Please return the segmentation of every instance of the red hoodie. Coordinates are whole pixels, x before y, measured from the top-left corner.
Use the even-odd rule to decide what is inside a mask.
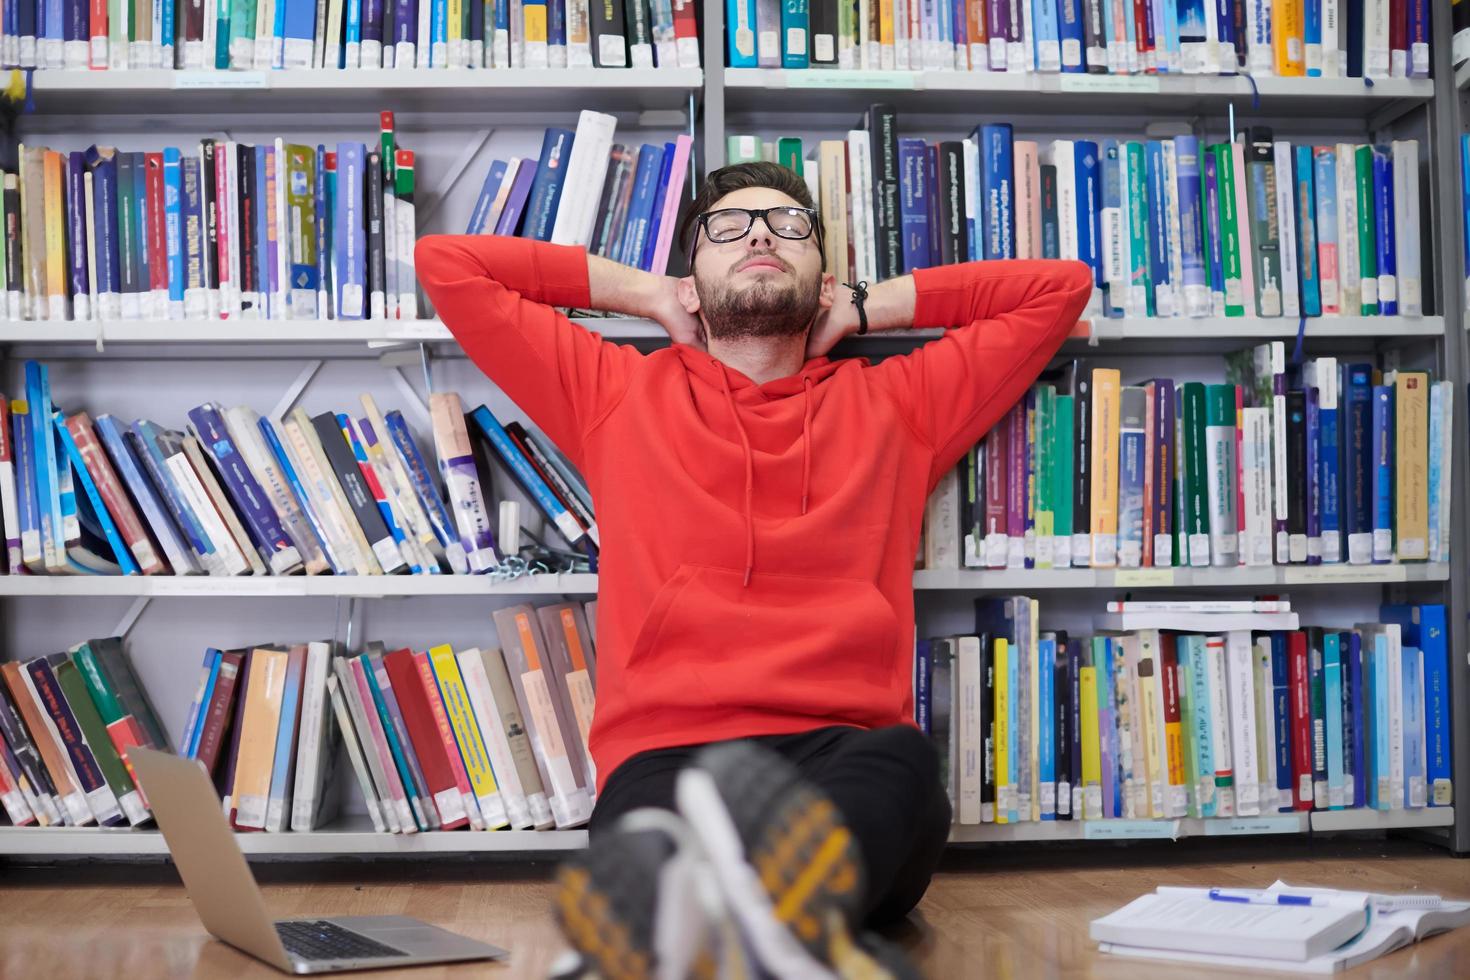
[[[646,355],[573,324],[551,307],[587,307],[591,301],[584,249],[492,236],[431,236],[416,246],[417,273],[440,316],[475,363],[568,455],[589,483],[600,530],[597,708],[589,742],[601,785],[620,763],[644,750],[843,724],[869,728],[912,722],[913,572],[927,494],[1023,393],[1054,354],[1087,302],[1092,282],[1089,268],[1078,262],[1020,261],[973,263],[916,271],[915,327],[955,328],[911,353],[882,360],[813,358],[797,374],[759,385],[705,353],[681,343]]]

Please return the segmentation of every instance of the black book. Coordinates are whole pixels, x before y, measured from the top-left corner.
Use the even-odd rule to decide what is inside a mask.
[[[1345,74],[1350,77],[1364,77],[1364,54],[1363,49],[1365,25],[1365,7],[1364,0],[1345,0],[1342,13],[1345,25],[1345,43],[1346,55]]]
[[[1084,0],[1083,10],[1084,46],[1084,58],[1087,72],[1097,74],[1107,74],[1106,50],[1107,34],[1105,26],[1103,8],[1105,0]]]
[[[652,67],[652,38],[648,0],[623,0],[628,49],[632,67]],[[640,65],[641,60],[647,63]],[[646,58],[640,57],[646,53]]]
[[[366,179],[367,255],[366,270],[369,304],[368,315],[372,318],[385,317],[386,273],[386,259],[385,252],[383,163],[381,150],[373,149],[366,154]]]
[[[1068,667],[1068,697],[1069,741],[1066,746],[1069,757],[1069,773],[1072,780],[1071,819],[1083,820],[1085,796],[1081,747],[1081,714],[1080,673],[1089,641],[1086,637],[1073,640],[1069,638],[1066,647]]]
[[[950,801],[954,818],[958,818],[959,789],[958,784],[959,760],[953,757],[959,722],[954,716],[955,698],[955,640],[949,637],[936,637],[929,641],[931,662],[929,687],[931,704],[930,717],[931,738],[938,755],[938,771]]]
[[[256,225],[255,163],[253,146],[238,142],[235,146],[237,161],[237,186],[239,221],[239,231],[240,281],[238,285],[242,311],[251,308],[259,298],[258,270],[255,252],[256,244]],[[257,294],[254,300],[247,300],[246,296],[251,293]]]
[[[1287,509],[1287,530],[1289,537],[1301,536],[1304,540],[1307,533],[1307,494],[1303,491],[1307,484],[1307,447],[1306,394],[1301,388],[1287,391],[1286,404],[1287,431],[1286,436],[1286,462],[1287,482],[1292,491],[1288,494]]]
[[[1042,214],[1042,257],[1049,259],[1059,258],[1059,222],[1057,168],[1053,165],[1043,165],[1039,167],[1040,185],[1040,199]]]
[[[1056,632],[1054,659],[1051,665],[1042,665],[1043,670],[1050,666],[1053,671],[1053,702],[1055,778],[1056,793],[1055,808],[1056,817],[1060,820],[1072,819],[1071,788],[1073,779],[1071,765],[1072,718],[1071,713],[1072,696],[1068,638],[1066,632]]]
[[[938,179],[938,149],[936,144],[926,144],[924,151],[925,185],[927,190],[924,196],[924,203],[929,240],[928,245],[930,266],[940,265],[942,232],[939,212],[940,198]],[[902,216],[900,212],[900,227],[902,223]]]
[[[8,290],[18,294],[21,290],[24,274],[22,251],[22,237],[23,231],[20,225],[20,192],[17,180],[17,186],[13,188],[8,187],[3,190],[3,201],[5,213],[4,240]]]
[[[215,770],[216,788],[222,798],[228,793],[233,785],[241,735],[244,726],[243,721],[244,707],[247,703],[248,692],[253,656],[253,648],[248,648],[243,651],[243,658],[240,666],[234,695],[236,707],[232,714],[241,718],[240,723],[232,725],[228,737],[229,747],[222,766],[217,765]],[[236,802],[232,800],[229,816],[233,818]]]
[[[467,0],[463,5],[465,14],[469,20],[465,36],[469,42],[471,51],[480,51],[484,49],[485,33],[485,0]],[[391,34],[385,33],[384,38],[391,38]],[[392,4],[384,3],[385,10]],[[485,64],[481,62],[477,67],[481,67]],[[549,7],[549,10],[559,8]]]
[[[963,143],[959,141],[944,141],[937,146],[938,163],[936,193],[938,200],[940,247],[939,254],[944,265],[965,261],[968,257],[967,225],[965,211],[966,190],[963,157]]]
[[[994,818],[996,793],[995,752],[995,717],[994,706],[995,688],[993,642],[989,634],[981,633],[979,637],[980,645],[980,689],[981,722],[979,733],[982,744],[980,797],[982,822],[991,822]]]
[[[812,66],[836,67],[838,61],[837,50],[837,35],[839,20],[839,0],[810,0],[809,7],[810,28],[809,55]]]
[[[1073,396],[1075,453],[1074,458],[1073,520],[1074,552],[1073,564],[1090,564],[1090,555],[1078,556],[1075,542],[1079,535],[1086,536],[1090,534],[1090,502],[1091,498],[1090,443],[1092,414],[1091,399],[1092,390],[1090,369],[1084,360],[1073,361],[1070,389]]]
[[[117,218],[119,227],[120,291],[124,294],[135,294],[140,292],[140,281],[139,250],[144,244],[137,241],[137,210],[142,204],[133,191],[134,186],[135,153],[121,152],[116,155],[117,169]]]
[[[613,211],[629,172],[632,155],[624,144],[614,144],[611,148],[598,211],[594,221],[590,253],[601,256],[605,254]]]
[[[218,237],[219,215],[216,178],[216,142],[211,139],[201,140],[201,167],[202,223],[204,235],[203,263],[204,283],[207,289],[219,289]]]
[[[370,492],[334,413],[327,412],[310,418],[327,459],[366,538],[386,574],[406,568],[400,557],[396,563],[384,562],[379,545],[385,540],[392,544],[392,539],[374,498]]]
[[[897,121],[894,106],[876,103],[868,110],[865,127],[869,135],[872,168],[876,269],[879,281],[901,275],[903,268],[902,233],[899,206],[899,174]]]
[[[594,0],[590,5],[591,42],[593,62],[596,67],[628,67],[627,41],[622,0]]]

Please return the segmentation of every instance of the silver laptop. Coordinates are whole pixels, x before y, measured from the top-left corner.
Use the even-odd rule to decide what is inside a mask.
[[[128,754],[191,899],[206,929],[215,937],[283,971],[300,975],[459,961],[505,958],[508,951],[446,931],[413,918],[398,916],[353,916],[271,921],[257,884],[225,819],[211,780],[197,761],[135,747]]]

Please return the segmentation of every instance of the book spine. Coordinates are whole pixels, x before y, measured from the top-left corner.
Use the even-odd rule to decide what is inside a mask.
[[[1297,225],[1298,261],[1301,277],[1301,314],[1305,316],[1321,316],[1325,312],[1323,302],[1325,275],[1320,256],[1319,225],[1317,214],[1316,165],[1311,147],[1303,145],[1294,148],[1295,199],[1294,203]]]

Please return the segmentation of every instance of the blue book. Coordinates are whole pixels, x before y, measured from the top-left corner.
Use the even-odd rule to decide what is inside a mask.
[[[206,723],[210,704],[217,685],[219,671],[223,653],[216,649],[209,649],[206,654],[206,661],[208,665],[208,673],[202,697],[197,706],[191,707],[190,716],[191,720],[187,752],[182,754],[189,758],[197,758],[198,750]]]
[[[985,230],[983,259],[1014,259],[1013,175],[1012,130],[1010,123],[980,125],[971,133],[980,148],[982,176],[981,191],[978,205]]]
[[[672,141],[664,144],[659,173],[655,188],[651,217],[638,265],[643,271],[650,271],[662,223],[663,207],[668,193],[676,147]]]
[[[1316,476],[1320,506],[1321,561],[1332,563],[1343,561],[1341,528],[1339,420],[1339,400],[1337,371],[1321,372],[1317,380],[1317,410],[1318,422],[1314,471]],[[1309,401],[1309,420],[1311,408]]]
[[[420,3],[430,2],[430,36],[426,39],[419,39],[420,44],[426,43],[430,44],[430,67],[437,68],[450,67],[447,62],[448,56],[448,0],[419,0]],[[540,5],[545,6],[545,0],[539,0]],[[533,6],[538,0],[531,0]]]
[[[1340,243],[1340,232],[1337,221],[1336,176],[1336,155],[1334,147],[1325,147],[1315,152],[1313,167],[1317,239],[1318,243],[1321,305],[1323,314],[1339,312],[1341,308],[1341,285],[1337,271],[1337,254]]]
[[[317,145],[314,196],[317,275],[318,290],[317,306],[321,316],[325,317],[330,303],[335,301],[335,296],[329,296],[327,292],[335,287],[332,277],[333,223],[335,212],[332,200],[328,192],[328,172],[326,150],[322,144]]]
[[[623,238],[618,247],[618,260],[627,265],[636,266],[648,236],[648,230],[651,223],[657,179],[662,166],[663,151],[662,147],[644,143],[640,148],[634,179],[633,192],[624,226]],[[531,222],[531,215],[527,216],[527,223]],[[541,179],[538,170],[537,183]]]
[[[1207,276],[1210,293],[1210,307],[1212,315],[1219,317],[1225,315],[1225,291],[1223,241],[1223,232],[1220,225],[1220,176],[1218,172],[1218,162],[1214,153],[1206,152],[1203,157],[1205,254]]]
[[[1422,808],[1425,804],[1425,774],[1423,744],[1424,735],[1422,665],[1422,653],[1418,648],[1405,643],[1402,649],[1401,668],[1402,672],[1403,770],[1403,796],[1394,802],[1406,808]]]
[[[39,509],[41,541],[45,563],[48,568],[57,569],[65,564],[66,542],[63,536],[63,519],[60,497],[58,463],[56,444],[50,425],[51,407],[47,367],[32,360],[24,364],[26,399],[29,403],[36,475],[36,490]]]
[[[510,438],[488,407],[481,405],[469,414],[516,480],[569,542],[575,545],[586,533],[562,504]]]
[[[428,467],[400,412],[395,410],[388,413],[384,418],[389,438],[406,468],[416,496],[424,509],[455,571],[464,573],[466,558],[443,500],[434,484]]]
[[[1373,676],[1373,720],[1372,725],[1374,748],[1373,778],[1370,784],[1371,806],[1380,810],[1390,809],[1392,804],[1387,792],[1390,768],[1390,739],[1388,721],[1390,714],[1389,650],[1390,642],[1386,632],[1379,632],[1374,637]]]
[[[916,643],[913,677],[916,727],[927,736],[932,734],[930,694],[929,688],[932,669],[932,645],[930,639],[919,639]]]
[[[118,223],[118,197],[117,160],[111,152],[105,154],[94,144],[87,152],[87,164],[93,175],[94,210],[93,223],[93,235],[99,305],[103,305],[101,299],[105,294],[111,294],[113,305],[121,291],[119,245],[116,231]]]
[[[301,481],[283,444],[269,419],[261,417],[257,424],[266,444],[298,502],[317,542],[336,574],[344,574],[348,571],[339,564],[328,543],[325,531],[312,499]]]
[[[151,287],[150,255],[148,229],[152,219],[149,214],[149,200],[146,188],[147,178],[147,154],[140,152],[129,154],[132,159],[132,189],[134,204],[134,222],[133,241],[136,249],[137,289],[145,311]]]
[[[212,566],[210,559],[216,552],[211,540],[167,468],[166,459],[178,451],[175,437],[167,433],[154,423],[144,420],[134,421],[128,440],[162,498],[171,516],[198,560],[206,571]]]
[[[399,548],[412,574],[427,574],[424,568],[416,563],[412,562],[410,552],[403,548],[407,538],[405,533],[394,518],[390,503],[386,497],[375,501],[377,508],[390,535]],[[355,461],[365,473],[370,469],[369,459],[364,445],[358,434],[356,424],[347,413],[335,413],[336,422],[351,450]]]
[[[343,33],[344,49],[343,56],[345,63],[349,63],[356,67],[360,62],[360,46],[362,34],[362,0],[344,0],[344,26]]]
[[[1073,144],[1076,195],[1078,259],[1092,267],[1095,287],[1101,287],[1103,280],[1103,267],[1101,225],[1102,192],[1098,143],[1088,140],[1075,140]]]
[[[726,0],[726,18],[727,64],[734,68],[757,68],[756,34],[757,30],[757,0]]]
[[[1378,313],[1383,316],[1394,316],[1398,315],[1394,221],[1394,200],[1392,150],[1386,146],[1374,146],[1372,151],[1373,159],[1373,188],[1376,235],[1376,259],[1378,275]]]
[[[1211,788],[1210,799],[1200,806],[1201,817],[1214,817],[1218,808],[1218,793],[1214,792],[1216,765],[1213,753],[1214,727],[1211,715],[1211,693],[1207,646],[1204,636],[1190,636],[1190,668],[1192,687],[1191,696],[1196,708],[1196,734],[1199,744],[1199,765],[1198,776],[1200,784]]]
[[[127,429],[111,415],[100,415],[94,422],[94,427],[114,466],[141,510],[150,530],[159,541],[175,575],[195,574],[200,570],[190,550],[154,485],[150,480],[127,439]]]
[[[1306,473],[1306,511],[1307,565],[1318,565],[1322,563],[1322,532],[1321,528],[1322,498],[1321,467],[1317,465],[1322,455],[1321,444],[1320,397],[1319,388],[1309,387],[1304,391],[1306,451],[1304,462]]]
[[[1323,670],[1328,799],[1329,809],[1340,809],[1344,807],[1342,716],[1342,661],[1340,649],[1340,634],[1328,631],[1323,637]]]
[[[1373,462],[1373,367],[1366,363],[1344,365],[1342,445],[1342,496],[1341,509],[1343,530],[1346,536],[1348,561],[1354,564],[1365,564],[1371,562],[1373,519],[1373,486],[1372,482]]]
[[[188,411],[187,416],[204,452],[212,459],[221,476],[221,482],[234,504],[243,525],[260,557],[273,574],[287,574],[299,567],[301,561],[299,553],[286,534],[274,509],[255,476],[239,452],[227,428],[221,410],[213,403],[207,402]]]
[[[1084,0],[1059,0],[1058,23],[1061,63],[1061,71],[1067,73],[1085,73],[1087,69],[1084,56],[1085,32],[1083,20],[1084,12]]]
[[[1181,280],[1176,289],[1176,301],[1181,303],[1184,316],[1204,316],[1210,312],[1209,286],[1205,268],[1202,214],[1202,179],[1198,138],[1190,135],[1174,137],[1181,260]]]
[[[366,235],[364,221],[364,205],[366,152],[364,144],[343,142],[337,146],[337,181],[335,208],[333,265],[335,278],[337,319],[363,319],[367,314],[365,299],[366,285]]]
[[[1371,443],[1372,449],[1371,489],[1372,541],[1372,562],[1385,563],[1391,560],[1393,548],[1393,511],[1394,453],[1394,387],[1385,385],[1373,386]]]
[[[1306,66],[1305,74],[1309,77],[1320,77],[1322,73],[1322,0],[1303,0],[1304,33],[1303,38],[1306,56],[1305,62]],[[1315,46],[1316,58],[1312,57]]]
[[[928,150],[924,140],[916,138],[901,138],[899,142],[900,216],[903,263],[903,273],[908,274],[919,268],[928,268],[932,263],[930,253],[930,235],[927,204],[930,197],[927,162]]]
[[[1449,668],[1446,607],[1437,603],[1420,605],[1383,605],[1380,610],[1380,621],[1399,624],[1404,648],[1413,647],[1422,650],[1423,722],[1425,745],[1426,780],[1429,806],[1449,806],[1452,802],[1451,684]]]
[[[281,67],[303,67],[303,59],[309,64],[315,29],[315,0],[278,0],[277,20],[282,24],[283,41]],[[283,4],[284,14],[280,11]]]
[[[274,154],[273,146],[257,145],[254,149],[254,179],[256,200],[254,245],[255,259],[255,281],[252,288],[255,292],[257,309],[262,320],[270,315],[269,308],[275,289],[275,262],[269,251],[269,223],[272,218],[272,199],[267,190],[267,157]]]
[[[37,497],[37,475],[35,461],[35,445],[28,400],[16,399],[10,402],[17,503],[18,539],[23,555],[28,553],[34,556],[39,554],[41,535],[39,507]]]
[[[783,0],[781,7],[780,28],[783,41],[781,45],[781,67],[789,69],[805,69],[809,67],[808,49],[807,39],[809,35],[809,16],[807,0]],[[800,43],[792,44],[792,39],[800,38]]]
[[[507,171],[507,161],[494,160],[487,172],[481,191],[466,228],[466,234],[486,234],[486,225],[499,189]]]
[[[177,310],[181,315],[184,296],[185,281],[184,220],[182,184],[182,160],[180,152],[176,147],[166,147],[163,152],[164,168],[165,232],[168,267],[168,293],[170,305],[177,304]]]
[[[1220,73],[1227,75],[1239,74],[1239,68],[1236,56],[1237,43],[1243,43],[1244,39],[1237,36],[1233,5],[1227,2],[1217,2],[1215,6],[1217,34],[1220,53]]]
[[[1120,154],[1120,145],[1116,139],[1107,139],[1102,142],[1102,171],[1101,184],[1102,190],[1101,227],[1104,235],[1100,239],[1103,249],[1103,306],[1106,316],[1116,318],[1123,317],[1126,300],[1126,264],[1122,259],[1128,242],[1119,240],[1123,235],[1122,212],[1124,200]]]
[[[271,68],[284,68],[284,50],[285,46],[288,0],[277,0],[271,30],[272,45],[271,50]],[[169,65],[173,62],[164,62]]]
[[[1447,412],[1446,397],[1452,388],[1450,384],[1431,383],[1429,390],[1429,418],[1428,487],[1428,525],[1429,557],[1442,559],[1447,556],[1436,551],[1437,545],[1444,540],[1444,533],[1448,530],[1441,518],[1446,503],[1441,485],[1445,474],[1444,445],[1445,427],[1447,423],[1452,425],[1452,406]]]
[[[1183,69],[1179,7],[1177,0],[1162,3],[1162,36],[1157,38],[1156,43],[1160,54],[1158,68],[1159,72],[1182,73]]]
[[[1036,70],[1040,72],[1058,72],[1061,67],[1057,0],[1031,0],[1030,9],[1025,16],[1029,20],[1032,32]]]
[[[570,130],[559,128],[548,128],[545,133],[522,234],[526,237],[542,241],[550,240],[564,181],[567,161],[573,147],[574,133]]]
[[[1461,201],[1464,262],[1464,272],[1467,285],[1467,294],[1470,294],[1470,133],[1461,136],[1461,166],[1462,196]]]
[[[1346,652],[1345,663],[1343,716],[1344,720],[1345,772],[1345,804],[1358,809],[1365,806],[1368,779],[1364,751],[1366,730],[1364,654],[1361,635],[1355,630],[1342,634]]]
[[[90,308],[90,285],[88,259],[84,180],[85,166],[83,152],[73,151],[66,156],[63,175],[66,218],[65,222],[69,280],[68,284],[73,301],[73,317],[77,319],[91,319],[97,315]]]
[[[1150,277],[1154,287],[1155,302],[1158,316],[1174,316],[1174,292],[1170,279],[1171,228],[1165,212],[1165,177],[1162,141],[1152,140],[1145,145],[1145,172],[1148,190],[1147,201]],[[1150,308],[1150,315],[1155,315],[1155,309]]]
[[[289,656],[279,715],[272,766],[266,818],[266,829],[276,828],[285,829],[280,822],[283,818],[289,826],[290,794],[296,762],[295,740],[298,732],[305,664],[305,650],[298,646]]]
[[[1290,735],[1291,731],[1289,664],[1286,635],[1278,631],[1269,634],[1271,650],[1271,675],[1274,728],[1272,735],[1277,774],[1276,785],[1279,803],[1277,809],[1281,812],[1293,811],[1293,766]]]
[[[1120,59],[1119,73],[1128,73],[1128,68],[1132,68],[1132,73],[1143,73],[1142,54],[1135,49],[1136,41],[1142,41],[1141,25],[1136,24],[1136,15],[1133,3],[1123,2],[1123,38],[1136,40],[1126,41],[1122,49],[1123,58]],[[1144,8],[1140,4],[1138,9],[1141,13]],[[1116,23],[1112,29],[1116,32]],[[1110,3],[1106,6],[1114,6]]]
[[[1039,637],[1037,648],[1037,660],[1033,668],[1037,671],[1039,710],[1039,741],[1038,764],[1039,782],[1042,788],[1041,818],[1044,822],[1057,820],[1055,800],[1057,753],[1055,715],[1055,685],[1056,639],[1055,635]],[[1049,785],[1052,789],[1050,806],[1046,802],[1047,794],[1044,788]]]
[[[52,419],[54,432],[61,442],[65,455],[63,463],[73,469],[91,508],[92,514],[112,552],[121,574],[128,575],[142,574],[110,516],[81,454],[65,424],[64,416],[59,412],[55,412]],[[78,567],[75,562],[69,563],[74,568]]]
[[[547,42],[549,47],[560,47],[565,49],[567,45],[566,16],[566,3],[547,0]],[[467,14],[470,6],[469,0],[464,0]],[[466,45],[470,35],[466,35]]]
[[[1316,199],[1312,147],[1300,144],[1294,148],[1294,165],[1293,170],[1295,182],[1294,199],[1297,223],[1298,268],[1300,277],[1301,308],[1303,315],[1311,317],[1320,316],[1322,312],[1320,291],[1319,254],[1317,236]]]
[[[203,707],[208,702],[205,693],[217,676],[218,659],[221,652],[209,647],[204,654],[201,669],[206,681],[199,691],[199,695],[191,703],[186,716],[186,721],[177,751],[180,756],[188,758],[194,757],[196,749],[195,732],[201,727],[198,723]]]

